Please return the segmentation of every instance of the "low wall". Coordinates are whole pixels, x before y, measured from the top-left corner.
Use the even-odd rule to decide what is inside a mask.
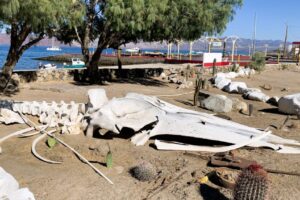
[[[59,81],[84,81],[88,76],[86,69],[53,69],[49,70],[27,71],[19,71],[15,72],[19,77],[21,83],[28,82],[36,82]],[[97,76],[100,80],[104,80],[111,81],[118,78],[145,78],[153,76],[158,76],[165,70],[162,68],[137,68],[123,69],[120,71],[115,68],[99,68],[98,74]]]

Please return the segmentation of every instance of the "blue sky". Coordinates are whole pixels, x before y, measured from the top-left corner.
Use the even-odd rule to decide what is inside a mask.
[[[223,34],[225,36],[236,35],[240,37],[245,38],[252,39],[254,18],[255,12],[257,17],[257,27],[256,38],[261,39],[284,40],[285,30],[285,24],[288,24],[289,30],[288,41],[300,41],[300,0],[244,0],[243,6],[239,9],[234,17],[233,21],[229,23],[226,30]]]

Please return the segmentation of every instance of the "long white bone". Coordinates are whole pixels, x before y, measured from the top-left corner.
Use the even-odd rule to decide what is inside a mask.
[[[32,148],[31,148],[33,155],[37,157],[39,159],[45,162],[52,164],[61,164],[62,162],[50,160],[45,158],[38,154],[36,150],[36,146],[38,143],[40,141],[46,137],[47,135],[46,133],[42,133],[42,135],[41,135],[34,140],[32,144]],[[48,132],[51,134],[53,133],[56,132],[56,130],[52,130]]]

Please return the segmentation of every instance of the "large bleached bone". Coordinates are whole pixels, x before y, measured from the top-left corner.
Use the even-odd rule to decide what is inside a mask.
[[[24,123],[23,119],[19,116],[20,115],[8,109],[4,108],[0,108],[0,123],[3,122],[1,123],[8,124],[13,124],[15,123],[22,124]]]
[[[200,151],[217,153],[230,151],[241,147],[246,146],[250,144],[258,141],[270,134],[272,133],[269,131],[268,131],[264,133],[248,140],[249,141],[239,143],[234,145],[221,147],[217,147],[201,146],[192,145],[180,144],[163,142],[159,140],[155,140],[155,144],[158,149],[163,150],[177,150]]]
[[[62,101],[59,103],[54,102],[48,103],[44,101],[42,102],[35,102],[37,101],[30,102],[26,101],[24,102],[11,102],[11,106],[13,111],[18,112],[23,114],[27,114],[40,117],[39,118],[40,123],[48,125],[53,128],[56,127],[61,127],[62,133],[73,134],[78,134],[82,132],[83,117],[86,113],[86,105],[82,103],[76,103],[72,100],[69,105]]]
[[[88,130],[95,126],[103,128],[118,134],[124,128],[130,128],[137,132],[142,132],[132,137],[132,142],[137,145],[142,145],[146,143],[149,138],[160,135],[173,135],[204,139],[225,142],[231,144],[242,144],[264,133],[263,131],[227,120],[219,118],[209,114],[189,110],[178,107],[156,98],[138,94],[131,93],[123,98],[115,98],[100,106],[102,107],[89,116],[91,119]],[[255,142],[251,142],[248,146],[257,147],[268,147],[273,149],[280,153],[299,153],[300,149],[283,146],[283,144],[292,145],[300,145],[299,141],[285,139],[271,134]],[[150,125],[152,127],[146,127]]]
[[[89,103],[91,107],[95,110],[101,108],[104,104],[108,102],[108,98],[107,98],[105,90],[101,89],[100,90],[98,89],[90,89],[88,92]]]
[[[31,149],[34,156],[43,161],[51,164],[61,164],[62,162],[55,161],[47,159],[43,157],[39,154],[38,153],[36,150],[36,146],[38,143],[39,142],[44,139],[47,135],[46,133],[42,133],[42,135],[41,135],[34,140],[32,144],[32,148]],[[51,134],[55,132],[57,131],[55,130],[49,131],[50,135]]]

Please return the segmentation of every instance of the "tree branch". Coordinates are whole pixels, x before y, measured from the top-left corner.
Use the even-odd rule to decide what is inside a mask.
[[[82,45],[82,41],[78,33],[77,27],[75,26],[74,28],[78,41],[80,44],[81,45]]]
[[[30,41],[21,47],[19,51],[19,54],[22,55],[22,53],[33,45],[37,43],[44,38],[45,34],[44,33],[40,33],[38,37]]]

